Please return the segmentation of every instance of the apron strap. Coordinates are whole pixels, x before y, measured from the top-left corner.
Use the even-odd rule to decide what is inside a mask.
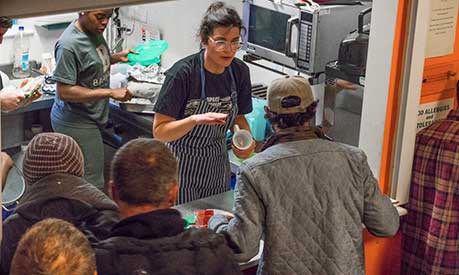
[[[201,100],[206,100],[205,87],[205,77],[204,60],[204,56],[205,50],[202,50],[200,54],[200,69],[201,89]],[[234,75],[233,71],[231,66],[229,66],[229,70],[231,78],[231,88],[230,86],[231,97],[233,97],[237,98],[237,92]],[[234,104],[238,102],[233,102]]]
[[[229,66],[229,70],[231,78],[231,97],[233,97],[237,98],[237,93],[236,84],[233,71],[231,65]],[[233,104],[237,104],[237,102],[233,102]]]
[[[201,87],[201,100],[206,100],[205,89],[205,79],[204,62],[204,56],[205,50],[202,50],[200,54],[200,69]]]

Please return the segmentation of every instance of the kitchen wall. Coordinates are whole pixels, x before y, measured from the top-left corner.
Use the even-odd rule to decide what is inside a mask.
[[[199,50],[199,42],[197,35],[201,19],[207,8],[214,0],[179,0],[175,1],[127,7],[120,8],[120,18],[123,24],[134,30],[133,34],[127,37],[124,47],[133,47],[141,42],[141,28],[144,27],[152,32],[159,31],[161,34],[161,38],[168,41],[169,47],[162,57],[162,63],[165,68],[169,67],[176,61]],[[281,75],[259,67],[249,64],[252,83],[261,83],[267,85],[273,80],[281,76]],[[319,110],[323,105],[323,85],[312,86],[316,97],[320,99]],[[264,64],[272,67],[279,71],[292,75],[298,72],[265,61]],[[225,2],[237,9],[242,18],[242,0],[226,0]],[[322,112],[317,112],[316,123],[321,123],[322,119]],[[237,56],[242,59],[243,51],[239,51]]]
[[[53,53],[55,43],[58,39],[64,29],[54,30],[49,30],[37,25],[39,24],[43,24],[57,19],[67,21],[77,17],[76,13],[74,14],[70,14],[55,16],[49,16],[19,19],[17,25],[12,27],[14,28],[8,31],[5,36],[3,42],[0,46],[1,51],[0,60],[0,65],[8,64],[13,62],[13,42],[17,27],[20,25],[25,27],[25,31],[30,40],[30,59],[40,61],[42,53],[47,52]]]
[[[133,47],[141,42],[141,29],[143,25],[147,30],[159,30],[163,38],[169,42],[169,48],[163,56],[162,62],[165,67],[172,65],[177,60],[195,52],[199,50],[199,43],[197,34],[201,18],[207,8],[215,0],[177,0],[174,1],[124,7],[120,8],[120,16],[122,24],[134,30],[132,35],[128,36],[124,45],[126,47]],[[23,25],[30,38],[31,44],[30,54],[31,60],[41,60],[41,53],[48,52],[53,53],[55,43],[63,31],[63,29],[57,30],[48,30],[42,27],[36,25],[40,22],[52,20],[57,16],[49,16],[20,19],[18,21],[18,25]],[[10,30],[1,45],[0,65],[11,63],[13,62],[13,45],[14,31]],[[251,73],[253,82],[260,82],[268,84],[271,80],[276,78],[280,75],[257,67],[251,66]],[[234,7],[242,14],[242,0],[226,0],[226,2]],[[296,73],[277,65],[276,69],[290,73]],[[72,16],[76,18],[76,14],[58,15],[67,17]],[[239,52],[238,56],[242,58],[243,52]]]
[[[144,26],[152,30],[159,30],[162,35],[162,39],[167,40],[169,44],[169,48],[163,55],[162,62],[165,67],[171,66],[176,61],[199,50],[199,43],[197,34],[201,19],[207,8],[214,0],[179,0],[175,1],[127,7],[121,7],[120,16],[122,23],[135,30],[133,34],[127,37],[127,42],[124,46],[133,47],[141,42],[141,27]],[[251,66],[251,74],[253,82],[259,82],[268,83],[273,79],[280,75],[257,67]],[[242,0],[226,0],[225,2],[236,8],[242,17]],[[243,52],[239,52],[238,55],[241,59]],[[282,67],[278,66],[275,69],[284,70]]]
[[[134,30],[131,36],[127,36],[126,40],[123,45],[125,47],[133,47],[141,42],[141,28],[151,31],[160,31],[162,39],[167,40],[169,44],[169,48],[163,55],[162,60],[163,66],[168,67],[178,60],[199,50],[199,43],[197,34],[201,19],[207,8],[214,0],[177,0],[173,1],[123,7],[120,10],[120,18],[122,24]],[[36,25],[40,22],[52,20],[56,18],[56,16],[28,18],[18,20],[18,25],[24,25],[27,32],[30,32],[31,45],[31,60],[41,60],[41,53],[48,52],[53,53],[55,43],[64,29],[51,31]],[[274,79],[281,75],[252,65],[249,65],[251,72],[252,83],[259,83],[268,84]],[[14,32],[9,30],[0,48],[2,53],[0,56],[0,64],[12,63],[13,51],[13,42]],[[242,16],[242,0],[226,0],[225,2],[237,9]],[[296,72],[270,63],[264,63],[271,65],[276,69],[291,74],[296,74]],[[321,87],[312,87],[318,97],[322,97]],[[72,14],[58,15],[66,17],[72,16],[76,19],[76,13]],[[241,59],[244,52],[240,51],[237,56]],[[321,121],[320,114],[317,121]]]

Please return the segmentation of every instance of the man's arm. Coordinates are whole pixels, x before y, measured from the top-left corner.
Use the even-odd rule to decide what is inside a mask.
[[[234,213],[235,217],[230,220],[228,224],[223,224],[219,222],[214,223],[209,220],[209,227],[219,233],[224,234],[231,239],[230,246],[233,244],[239,249],[234,249],[236,259],[241,262],[244,262],[249,260],[258,254],[260,241],[263,233],[263,229],[265,222],[265,208],[251,182],[253,179],[248,170],[241,167],[241,172],[238,176],[237,187],[236,185],[235,196]]]
[[[107,89],[104,88],[100,89],[91,89],[76,85],[70,85],[57,82],[57,93],[59,98],[64,101],[69,102],[81,103],[82,102],[89,102],[97,100],[104,98],[112,98],[119,101],[127,101],[131,99],[132,95],[127,88]]]
[[[33,93],[31,97],[29,97],[25,102],[25,96],[21,88],[25,86],[28,83],[29,79],[25,79],[20,84],[18,89],[10,89],[6,88],[0,91],[0,111],[5,112],[16,110],[20,107],[25,107],[31,104],[35,100],[41,97],[41,92],[39,91]]]
[[[13,161],[9,155],[3,152],[0,152],[0,177],[2,185],[2,190],[3,190],[6,183],[7,177],[9,172],[13,165]]]
[[[399,215],[396,209],[392,204],[389,197],[381,193],[376,179],[373,175],[365,157],[362,162],[364,181],[364,218],[363,222],[369,232],[378,237],[387,237],[395,235],[398,231],[400,219]]]
[[[110,59],[111,64],[113,64],[121,62],[127,62],[129,61],[128,57],[127,57],[129,53],[133,53],[137,54],[137,52],[132,49],[125,49],[127,50],[123,50],[122,52],[111,54]]]

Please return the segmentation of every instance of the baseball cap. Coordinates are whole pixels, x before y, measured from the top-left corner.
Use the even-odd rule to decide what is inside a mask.
[[[308,106],[310,106],[314,101],[314,97],[310,86],[308,80],[301,76],[285,76],[272,81],[267,92],[267,99],[269,111],[279,114],[286,114],[306,112]]]

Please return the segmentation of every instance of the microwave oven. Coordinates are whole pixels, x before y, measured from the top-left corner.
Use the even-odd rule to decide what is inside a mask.
[[[350,1],[346,4],[336,5],[321,5],[314,3],[284,0],[243,0],[243,22],[246,30],[243,34],[243,50],[252,55],[296,70],[313,76],[324,72],[326,63],[337,59],[341,40],[345,38],[347,34],[358,27],[358,16],[360,11],[370,6],[371,2]]]

